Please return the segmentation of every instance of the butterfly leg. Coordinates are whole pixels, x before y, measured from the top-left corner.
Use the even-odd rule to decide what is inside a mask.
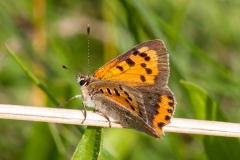
[[[77,95],[71,98],[67,101],[59,106],[59,108],[63,108],[61,107],[67,104],[74,99],[78,98],[82,98],[82,95]]]
[[[95,109],[94,108],[94,112],[102,116],[106,119],[107,119],[107,121],[109,122],[109,126],[111,129],[111,122],[108,116],[100,111]]]
[[[82,125],[86,119],[87,115],[86,108],[85,104],[82,102],[82,105],[84,109],[83,112],[84,119],[83,120],[81,123]]]

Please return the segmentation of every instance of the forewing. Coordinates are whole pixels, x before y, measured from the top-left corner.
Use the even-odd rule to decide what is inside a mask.
[[[132,49],[114,59],[96,71],[93,76],[100,79],[107,81],[115,81],[123,83],[132,86],[147,86],[152,85],[156,83],[161,86],[166,86],[169,73],[168,56],[166,49],[164,43],[160,40],[152,40],[140,44],[136,46]]]

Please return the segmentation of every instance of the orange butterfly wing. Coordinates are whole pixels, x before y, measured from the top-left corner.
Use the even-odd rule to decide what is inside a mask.
[[[168,65],[168,54],[166,53],[166,49],[162,41],[158,40],[151,40],[153,41],[148,41],[140,44],[136,46],[132,49],[114,59],[96,71],[93,76],[103,80],[110,81],[114,81],[121,82],[128,85],[133,86],[146,86],[154,84],[157,77],[161,77],[162,81],[161,85],[165,85],[168,78],[168,74],[169,70]]]
[[[114,59],[96,71],[93,76],[99,79],[106,81],[114,81],[132,86],[139,90],[142,94],[146,111],[147,113],[148,121],[147,123],[156,129],[158,133],[162,134],[162,127],[170,123],[170,119],[173,114],[175,106],[174,97],[167,85],[169,74],[169,68],[168,55],[164,43],[160,40],[152,40],[140,44],[136,46],[132,49]]]

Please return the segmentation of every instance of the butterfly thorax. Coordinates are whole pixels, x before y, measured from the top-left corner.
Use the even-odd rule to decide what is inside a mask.
[[[78,74],[77,77],[77,82],[81,87],[83,99],[83,102],[86,106],[91,107],[95,107],[95,106],[94,102],[92,98],[92,94],[91,91],[90,91],[88,86],[93,82],[95,81],[99,81],[100,80],[96,78],[88,75]]]

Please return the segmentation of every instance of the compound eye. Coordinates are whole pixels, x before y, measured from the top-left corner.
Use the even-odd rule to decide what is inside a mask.
[[[86,83],[85,79],[80,79],[79,84],[82,86],[86,84]]]

